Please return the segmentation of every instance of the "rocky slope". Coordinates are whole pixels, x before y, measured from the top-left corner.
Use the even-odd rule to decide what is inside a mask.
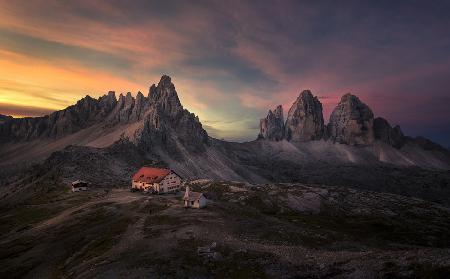
[[[0,153],[5,161],[18,162],[30,159],[39,160],[45,159],[48,155],[69,145],[83,145],[102,148],[109,146],[121,138],[127,138],[137,146],[147,152],[158,152],[162,150],[176,156],[187,150],[191,152],[204,152],[204,146],[208,144],[208,135],[195,115],[184,109],[180,102],[174,85],[169,76],[163,76],[157,86],[151,85],[147,98],[139,91],[135,98],[129,93],[121,94],[117,100],[113,91],[97,99],[87,96],[79,101],[74,105],[46,116],[33,118],[20,118],[2,117],[0,124]]]
[[[261,121],[262,129],[259,140],[245,143],[231,143],[210,138],[196,116],[184,109],[180,102],[174,85],[169,76],[163,76],[157,85],[152,85],[147,96],[138,93],[135,99],[131,94],[121,95],[117,100],[113,91],[97,99],[87,96],[73,106],[45,117],[18,119],[2,116],[0,124],[0,133],[2,140],[0,144],[0,163],[6,170],[6,165],[42,162],[54,152],[69,146],[89,147],[79,152],[89,151],[101,167],[106,159],[98,159],[98,150],[114,146],[118,141],[125,140],[134,146],[134,154],[148,158],[157,158],[186,178],[209,178],[264,183],[270,181],[300,181],[318,176],[323,172],[324,182],[333,182],[332,173],[347,166],[369,169],[380,164],[393,168],[398,167],[406,168],[415,167],[449,170],[450,166],[450,154],[446,149],[422,138],[413,139],[403,136],[399,128],[391,126],[381,119],[374,120],[372,111],[356,97],[348,94],[344,96],[332,116],[331,131],[328,136],[323,121],[320,101],[309,91],[302,92],[290,110],[286,124],[283,123],[283,111],[280,105]],[[67,161],[78,160],[80,165],[89,160],[90,156],[76,156],[77,148],[73,147],[62,158]],[[363,178],[354,183],[367,184]],[[130,178],[124,174],[122,182]]]

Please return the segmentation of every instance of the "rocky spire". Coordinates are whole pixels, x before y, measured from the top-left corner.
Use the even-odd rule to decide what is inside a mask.
[[[174,84],[172,82],[170,77],[166,75],[163,75],[160,80],[156,87],[152,86],[150,89],[149,96],[150,101],[160,109],[163,113],[168,115],[175,116],[183,110],[183,108],[178,97]]]
[[[149,98],[147,99],[152,99],[152,95],[153,97],[156,93],[156,85],[154,84],[152,84],[149,89],[149,92],[147,97]]]
[[[186,149],[192,151],[200,151],[204,150],[204,144],[208,143],[209,139],[207,134],[202,125],[196,116],[183,108],[180,102],[174,85],[168,75],[163,75],[157,86],[153,85],[150,87],[148,100],[149,104],[144,120],[143,130],[141,132],[140,140],[139,144],[146,148],[153,146],[162,146],[171,152],[176,152],[177,141],[181,141]]]
[[[322,105],[317,97],[313,96],[310,90],[303,90],[300,94],[289,110],[285,126],[285,136],[287,140],[294,141],[302,141],[317,140],[322,138],[324,133],[324,124],[322,110]]]
[[[145,109],[146,102],[146,98],[144,96],[141,92],[138,92],[136,96],[136,97],[133,108],[130,118],[131,120],[136,121],[140,119],[141,118],[141,114]]]
[[[117,104],[117,100],[114,91],[109,91],[108,94],[101,96],[98,100],[99,105],[102,111],[102,116],[106,116],[109,112],[111,112],[116,105]]]
[[[269,109],[268,115],[264,118],[260,120],[260,132],[258,138],[278,141],[284,139],[284,124],[283,109],[281,105],[278,105],[273,111]]]
[[[364,145],[373,143],[374,139],[373,126],[373,111],[357,97],[349,93],[342,96],[340,102],[332,112],[328,126],[329,139],[335,142],[353,145]]]
[[[402,132],[399,125],[394,126],[396,127],[391,127],[391,126],[386,119],[379,117],[374,119],[373,130],[374,128],[374,137],[379,140],[384,142],[397,148],[399,148],[403,146],[406,140],[406,138]]]

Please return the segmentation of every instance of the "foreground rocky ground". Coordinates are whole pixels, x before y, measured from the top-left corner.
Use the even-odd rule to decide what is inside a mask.
[[[183,209],[180,198],[181,194],[150,196],[119,189],[96,188],[84,193],[70,193],[64,185],[50,187],[34,195],[19,206],[2,208],[0,215],[0,278],[165,278],[169,277],[196,278],[446,278],[450,272],[450,211],[448,207],[418,199],[396,195],[358,190],[352,188],[297,184],[277,184],[255,185],[226,182],[214,182],[205,180],[190,184],[194,189],[208,194],[209,200],[207,208],[201,210]]]

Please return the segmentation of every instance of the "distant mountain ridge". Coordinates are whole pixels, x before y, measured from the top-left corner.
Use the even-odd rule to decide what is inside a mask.
[[[417,166],[423,168],[450,169],[450,156],[448,150],[424,138],[412,139],[403,135],[399,127],[393,127],[383,118],[375,118],[370,108],[353,95],[345,94],[331,115],[328,125],[324,124],[321,102],[308,90],[303,91],[291,107],[285,122],[282,106],[268,112],[268,116],[260,121],[261,130],[257,140],[244,143],[231,143],[209,137],[198,118],[183,107],[170,77],[162,76],[158,84],[151,86],[146,97],[139,91],[135,98],[129,93],[117,97],[113,91],[97,99],[87,96],[68,108],[43,117],[17,119],[5,116],[0,116],[0,165],[28,162],[42,162],[54,152],[62,150],[68,146],[85,146],[95,148],[106,148],[126,139],[137,149],[132,151],[152,160],[161,161],[185,177],[202,177],[261,182],[284,179],[282,169],[301,168],[307,164],[346,165],[364,165],[387,164],[404,167]],[[273,175],[263,169],[268,163],[277,175]],[[67,152],[76,152],[77,148],[72,148]]]
[[[87,96],[68,108],[43,117],[18,119],[0,115],[0,187],[11,202],[20,196],[26,196],[41,178],[57,176],[59,182],[68,183],[79,178],[104,187],[127,186],[136,169],[145,164],[169,167],[186,179],[208,178],[216,180],[238,181],[254,183],[294,182],[353,187],[419,197],[448,204],[450,176],[450,155],[448,150],[424,138],[410,138],[403,135],[399,127],[392,127],[385,119],[373,118],[373,112],[355,96],[350,94],[344,95],[331,116],[328,125],[324,124],[321,103],[310,91],[303,91],[290,109],[285,123],[281,105],[268,112],[268,116],[260,121],[261,130],[257,140],[241,143],[222,141],[208,136],[198,118],[183,107],[170,77],[163,75],[158,84],[150,86],[148,96],[138,93],[135,98],[129,93],[116,97],[113,91],[97,99]],[[26,178],[19,174],[33,165]],[[9,195],[13,191],[21,194]]]
[[[139,132],[131,137],[132,141],[138,145],[152,144],[152,142],[165,143],[170,129],[176,129],[178,134],[183,134],[180,138],[192,144],[208,142],[207,134],[196,116],[183,109],[170,77],[163,76],[157,86],[153,84],[150,88],[147,98],[139,91],[134,99],[129,91],[126,95],[120,94],[116,100],[115,92],[111,91],[97,99],[87,96],[79,100],[76,104],[42,117],[14,118],[3,116],[0,125],[0,140],[5,143],[13,141],[17,142],[30,141],[38,139],[59,139],[100,123],[105,128],[123,124],[142,122],[142,126]]]
[[[283,115],[283,109],[281,105],[277,106],[276,110],[269,110],[268,115],[260,120],[260,132],[258,136],[259,140],[263,139],[273,141],[286,140],[292,142],[303,142],[317,140],[322,140],[351,145],[373,145],[376,141],[380,141],[399,149],[408,142],[412,142],[426,150],[439,150],[443,152],[448,152],[448,150],[440,145],[422,137],[412,138],[404,135],[399,125],[392,127],[387,120],[381,117],[374,118],[374,114],[369,106],[364,103],[356,96],[349,93],[342,96],[340,101],[331,113],[329,121],[327,125],[324,124],[322,105],[317,97],[314,96],[310,90],[304,90],[300,94],[289,110],[287,119],[284,122]]]
[[[120,94],[118,100],[113,90],[97,99],[87,96],[79,100],[76,104],[42,117],[13,118],[2,115],[0,125],[0,141],[3,145],[24,144],[31,142],[62,142],[55,150],[60,149],[70,144],[83,145],[98,147],[106,147],[123,137],[127,138],[137,146],[149,152],[155,146],[162,147],[170,151],[178,145],[173,141],[179,141],[186,148],[193,151],[201,151],[209,140],[208,135],[197,117],[185,109],[181,104],[174,86],[169,76],[163,76],[157,85],[152,84],[146,97],[139,91],[135,99],[129,91],[126,95]],[[74,138],[64,144],[64,139]]]

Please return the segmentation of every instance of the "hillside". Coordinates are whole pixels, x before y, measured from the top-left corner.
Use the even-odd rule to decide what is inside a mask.
[[[449,209],[436,204],[402,196],[357,190],[345,187],[331,187],[307,184],[285,184],[247,185],[240,183],[203,181],[190,186],[209,194],[208,207],[202,210],[186,210],[182,206],[179,195],[148,196],[123,190],[98,188],[84,193],[69,194],[64,187],[51,188],[28,199],[19,209],[1,210],[0,277],[35,278],[65,277],[84,278],[144,277],[229,278],[352,278],[364,276],[390,278],[445,278],[450,266],[450,214]]]
[[[114,91],[97,99],[87,96],[72,106],[44,117],[17,119],[3,116],[0,125],[0,151],[2,170],[2,184],[8,184],[16,170],[19,181],[26,175],[20,171],[33,164],[41,164],[45,170],[57,170],[63,180],[67,182],[81,177],[98,185],[108,185],[111,177],[116,183],[126,185],[134,171],[141,165],[149,162],[170,167],[186,179],[206,178],[257,183],[280,182],[298,182],[348,186],[420,197],[439,202],[448,203],[450,158],[449,151],[424,138],[411,138],[404,135],[398,126],[393,127],[383,118],[375,118],[371,109],[355,96],[350,94],[344,95],[332,115],[328,124],[324,124],[320,101],[309,91],[303,91],[289,110],[288,119],[284,121],[281,105],[261,121],[261,131],[257,140],[243,143],[226,142],[209,137],[198,118],[182,106],[170,77],[164,75],[157,85],[152,85],[147,96],[138,93],[134,99],[129,93],[116,99]]]
[[[323,120],[320,101],[309,92],[302,92],[284,121],[281,105],[260,121],[261,130],[256,140],[244,143],[228,142],[209,137],[198,118],[182,107],[171,79],[164,75],[158,84],[151,87],[147,96],[139,93],[135,98],[128,94],[117,99],[112,92],[98,99],[86,97],[73,106],[45,117],[18,119],[0,116],[0,234],[0,277],[45,278],[185,277],[190,278],[359,278],[363,276],[393,278],[446,278],[450,264],[450,158],[448,150],[424,138],[410,138],[381,118],[375,118],[369,107],[352,95],[344,95],[327,125]],[[192,190],[204,192],[208,199],[207,208],[199,210],[182,208],[181,192],[162,195],[149,195],[128,191],[132,174],[143,165],[170,167],[185,179]],[[71,193],[68,185],[77,178],[90,182],[90,191]]]

